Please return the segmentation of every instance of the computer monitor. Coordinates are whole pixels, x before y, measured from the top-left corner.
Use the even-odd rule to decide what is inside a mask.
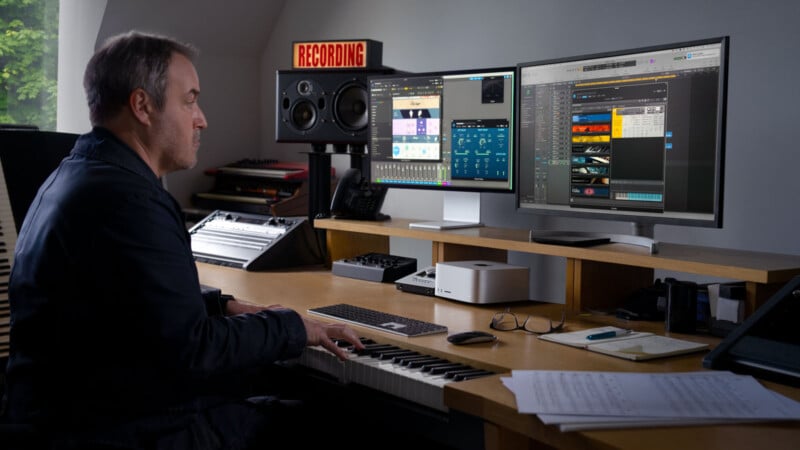
[[[723,175],[728,37],[709,39],[599,54],[518,64],[518,172],[517,211],[534,213],[633,222],[633,235],[644,236],[651,244],[656,223],[718,228],[722,227]]]
[[[434,189],[444,191],[443,221],[415,222],[412,227],[435,228],[454,228],[480,226],[480,192],[514,193],[515,86],[516,66],[453,71],[374,76],[369,78],[369,131],[370,183],[396,188]]]

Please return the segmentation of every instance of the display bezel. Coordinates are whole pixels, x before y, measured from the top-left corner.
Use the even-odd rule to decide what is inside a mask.
[[[517,95],[515,91],[517,87],[517,66],[504,66],[481,68],[413,73],[380,74],[368,77],[369,104],[369,142],[368,149],[370,156],[370,182],[391,188],[433,190],[443,191],[508,193],[513,195],[516,185],[515,177],[517,172],[515,157],[517,151],[516,142],[517,133],[515,129],[517,109],[516,103]],[[376,158],[374,140],[377,132],[374,128],[374,119],[372,106],[374,84],[396,79],[417,80],[434,77],[460,77],[472,75],[477,76],[501,73],[508,74],[511,78],[509,85],[511,90],[508,100],[510,102],[508,123],[509,131],[508,156],[510,160],[507,165],[508,177],[506,181],[498,182],[478,180],[470,180],[469,184],[465,183],[441,184],[428,184],[396,181],[392,182],[384,182],[377,176],[376,165],[382,161]],[[445,111],[441,116],[442,121],[453,118],[449,112]],[[466,120],[471,118],[462,117],[455,120]]]
[[[553,216],[633,222],[637,227],[641,226],[651,228],[657,224],[663,224],[718,228],[722,228],[723,208],[725,133],[727,94],[727,84],[729,37],[724,37],[713,38],[607,52],[520,63],[518,66],[516,94],[517,117],[515,142],[517,146],[516,163],[516,208],[518,212]],[[525,79],[531,69],[562,64],[589,63],[594,60],[630,56],[647,53],[669,51],[714,44],[720,44],[719,69],[717,84],[717,102],[714,159],[713,210],[703,214],[696,214],[673,212],[656,213],[637,210],[599,209],[588,207],[571,207],[567,205],[553,205],[525,202],[523,197],[528,191],[521,185],[530,179],[523,176],[525,158],[523,145],[527,142],[522,136],[523,128],[521,121],[523,104],[521,96],[526,88]]]

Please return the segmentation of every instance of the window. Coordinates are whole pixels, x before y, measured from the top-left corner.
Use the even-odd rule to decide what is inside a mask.
[[[0,0],[0,124],[34,125],[44,130],[56,130],[59,1],[60,0]]]

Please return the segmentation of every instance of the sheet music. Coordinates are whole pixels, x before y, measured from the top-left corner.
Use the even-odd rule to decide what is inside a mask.
[[[777,420],[800,420],[800,403],[776,395],[762,386],[751,376],[737,375],[730,372],[710,371],[679,373],[630,373],[575,371],[512,371],[512,378],[503,380],[507,387],[515,393],[519,412],[534,414],[554,414],[587,416],[587,421],[616,416],[632,418],[674,418]]]

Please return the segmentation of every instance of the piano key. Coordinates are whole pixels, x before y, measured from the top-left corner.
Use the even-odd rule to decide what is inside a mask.
[[[385,349],[392,348],[393,346],[385,344],[367,344],[364,349],[355,351],[357,355],[369,355],[374,352]]]
[[[383,359],[373,356],[380,353],[403,352],[402,348],[392,345],[362,340],[369,347],[370,351],[360,352],[348,345],[341,345],[348,348],[348,357],[346,361],[341,361],[322,347],[308,347],[297,361],[301,365],[327,374],[344,384],[357,384],[408,400],[415,403],[446,412],[448,408],[444,405],[443,389],[446,384],[457,381],[455,375],[446,378],[446,374],[459,373],[463,379],[467,376],[484,376],[490,372],[430,355],[412,354],[417,352],[406,350],[410,354]],[[427,371],[422,371],[425,364],[429,365]]]
[[[380,355],[380,359],[384,360],[391,359],[393,363],[395,358],[399,358],[405,356],[419,355],[419,353],[414,351],[406,350],[401,350],[393,352],[385,352]]]
[[[401,365],[402,366],[407,366],[410,362],[425,359],[431,358],[431,356],[429,355],[425,355],[421,354],[419,355],[403,357],[402,357],[397,361],[392,361],[394,362]]]
[[[444,373],[444,377],[447,379],[453,379],[456,375],[475,372],[482,372],[482,370],[467,366],[467,368],[461,369],[449,370]]]
[[[446,366],[433,368],[430,370],[431,374],[437,375],[442,374],[440,375],[445,375],[455,370],[466,369],[470,367],[462,364],[455,364]]]
[[[493,373],[488,371],[480,371],[476,372],[468,373],[456,375],[453,379],[455,381],[463,381],[467,380],[486,376],[493,375]]]
[[[432,368],[447,367],[454,367],[456,364],[449,361],[444,361],[446,362],[442,362],[430,364],[426,364],[422,366],[420,368],[422,372],[431,372]]]
[[[426,364],[429,364],[439,362],[443,362],[447,361],[436,357],[430,357],[427,359],[422,359],[414,361],[409,362],[408,367],[411,368],[419,368]]]

